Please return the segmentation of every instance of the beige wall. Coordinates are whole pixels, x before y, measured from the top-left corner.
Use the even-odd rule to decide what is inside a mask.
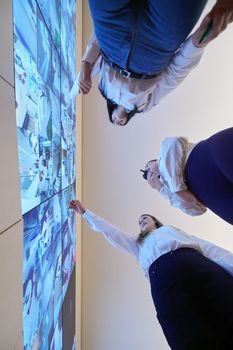
[[[97,89],[96,80],[90,94],[83,99],[83,201],[85,205],[122,229],[136,234],[138,232],[137,219],[141,213],[148,212],[154,214],[165,223],[174,225],[190,233],[207,239],[221,246],[233,251],[233,236],[232,227],[210,212],[200,217],[192,218],[175,209],[170,208],[167,202],[159,197],[157,193],[149,188],[140,176],[139,169],[158,153],[161,140],[166,136],[183,135],[188,136],[191,141],[197,141],[232,125],[233,115],[232,81],[233,73],[233,49],[232,44],[233,24],[229,29],[209,45],[198,68],[191,74],[179,88],[167,97],[152,111],[144,115],[139,115],[124,128],[111,126],[107,119],[105,104]],[[163,350],[169,349],[156,318],[153,304],[150,297],[149,285],[133,259],[109,246],[100,235],[92,232],[83,223],[82,262],[82,350],[129,350],[154,349]],[[84,1],[84,48],[91,30],[91,23],[88,11],[87,1]],[[209,1],[208,8],[212,6],[215,1]]]
[[[0,129],[0,162],[1,166],[0,177],[1,201],[0,202],[0,274],[1,278],[0,289],[0,349],[9,350],[17,350],[22,349],[22,272],[23,256],[22,252],[23,244],[23,230],[21,216],[20,197],[18,167],[18,156],[16,134],[14,87],[13,52],[12,1],[4,0],[0,2],[0,31],[1,35],[0,44],[1,48],[0,71],[0,118],[1,122]]]
[[[77,217],[76,226],[76,260],[77,258],[76,267],[76,346],[77,350],[81,350],[81,221],[80,217]],[[81,96],[78,96],[76,106],[76,118],[77,123],[76,136],[76,193],[78,198],[81,198],[82,192],[81,184],[82,166],[82,100]],[[77,70],[80,65],[81,61],[82,45],[82,0],[76,0],[76,42],[77,56],[76,54]]]

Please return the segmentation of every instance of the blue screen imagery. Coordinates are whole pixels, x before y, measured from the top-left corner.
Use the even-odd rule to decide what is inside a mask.
[[[24,261],[23,284],[23,327],[24,349],[46,349],[57,350],[63,348],[62,344],[67,344],[66,335],[63,331],[63,321],[65,317],[63,305],[67,292],[70,288],[71,278],[74,274],[76,262],[76,244],[75,221],[74,213],[69,208],[69,201],[75,197],[75,180],[76,176],[75,151],[75,139],[76,115],[75,104],[68,96],[74,82],[76,74],[76,0],[13,0],[14,26],[15,97],[16,101],[16,122],[18,145],[19,169],[21,198],[24,227]],[[71,348],[75,349],[75,335],[73,335]]]
[[[16,118],[18,141],[20,179],[22,206],[22,213],[24,214],[51,196],[73,183],[75,178],[75,106],[73,101],[69,100],[68,95],[75,79],[75,24],[75,11],[75,0],[62,2],[58,1],[40,1],[43,13],[35,1],[14,0],[14,47],[15,69],[16,113]],[[49,29],[49,23],[53,23],[51,7],[53,3],[57,26],[63,24],[61,38],[69,38],[68,43],[62,50],[62,45],[56,45]],[[60,16],[65,3],[69,7],[64,10],[65,15]],[[44,18],[45,10],[49,10],[48,14]]]
[[[24,215],[24,279],[23,283],[24,289],[23,297],[24,299],[24,341],[25,349],[31,349],[36,341],[38,349],[50,349],[50,340],[59,324],[61,315],[61,310],[68,286],[71,274],[74,268],[76,259],[75,250],[75,217],[73,211],[68,209],[68,203],[75,194],[74,184],[62,191]],[[58,333],[62,335],[62,330]]]

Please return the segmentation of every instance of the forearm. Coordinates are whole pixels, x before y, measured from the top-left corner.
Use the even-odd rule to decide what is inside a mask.
[[[185,199],[183,194],[181,195],[180,195],[177,193],[172,193],[170,199],[170,204],[174,207],[176,207],[183,211],[185,213],[191,216],[197,216],[201,215],[205,213],[207,209],[204,205],[196,201],[188,200],[186,198]]]
[[[137,245],[136,240],[133,236],[123,232],[113,225],[108,222],[104,219],[96,215],[87,209],[84,214],[82,216],[92,230],[102,233],[103,235],[106,239],[111,245],[124,251],[132,255],[137,259],[138,257],[138,243]]]
[[[168,68],[168,71],[171,77],[176,78],[177,82],[177,84],[184,80],[184,79],[191,71],[193,69],[197,66],[203,54],[205,48],[201,48],[197,47],[193,44],[193,39],[191,35],[182,45],[181,47],[174,56]]]

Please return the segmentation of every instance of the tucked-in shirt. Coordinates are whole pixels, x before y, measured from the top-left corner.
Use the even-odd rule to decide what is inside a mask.
[[[161,256],[169,252],[174,251],[180,248],[191,248],[195,249],[203,255],[218,264],[233,276],[233,255],[232,253],[209,242],[194,236],[188,234],[183,231],[171,226],[163,226],[150,232],[141,244],[137,242],[137,237],[124,232],[97,215],[88,210],[86,210],[83,217],[93,231],[102,233],[103,235],[111,245],[133,256],[138,262],[146,277],[149,278],[149,269],[152,263]]]
[[[187,139],[183,137],[170,137],[163,140],[161,147],[160,154],[158,160],[158,165],[161,177],[160,179],[164,186],[160,190],[160,194],[164,197],[169,200],[171,205],[180,209],[186,213],[192,216],[196,216],[205,213],[207,209],[204,205],[200,205],[195,202],[186,201],[176,194],[176,192],[183,191],[187,190],[187,186],[185,182],[184,173],[185,166],[188,158],[192,150],[197,144],[189,143]]]
[[[121,75],[109,66],[101,57],[99,47],[94,34],[92,34],[82,60],[90,63],[92,70],[92,76],[93,76],[99,73],[100,77],[99,85],[105,96],[114,101],[116,104],[124,106],[128,110],[133,110],[136,106],[139,112],[146,112],[156,105],[165,96],[179,85],[194,67],[196,67],[203,53],[204,49],[195,47],[192,42],[192,37],[188,38],[174,55],[169,65],[159,74],[155,78],[147,79],[143,79],[127,78]],[[74,97],[78,92],[78,87],[79,77],[78,75],[69,97]]]

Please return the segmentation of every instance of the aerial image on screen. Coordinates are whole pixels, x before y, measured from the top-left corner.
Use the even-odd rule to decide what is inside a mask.
[[[70,350],[75,348],[75,334],[71,342],[65,339],[67,332],[63,333],[63,320],[69,317],[63,314],[69,311],[63,305],[70,284],[74,271],[76,262],[75,221],[74,213],[69,209],[68,202],[75,197],[75,134],[76,118],[75,103],[67,97],[75,81],[76,67],[75,53],[76,49],[76,0],[13,0],[14,22],[15,95],[16,101],[16,123],[18,143],[19,167],[21,198],[24,227],[24,261],[23,284],[23,327],[24,349],[48,349],[55,350],[62,349],[62,344],[72,344]]]

